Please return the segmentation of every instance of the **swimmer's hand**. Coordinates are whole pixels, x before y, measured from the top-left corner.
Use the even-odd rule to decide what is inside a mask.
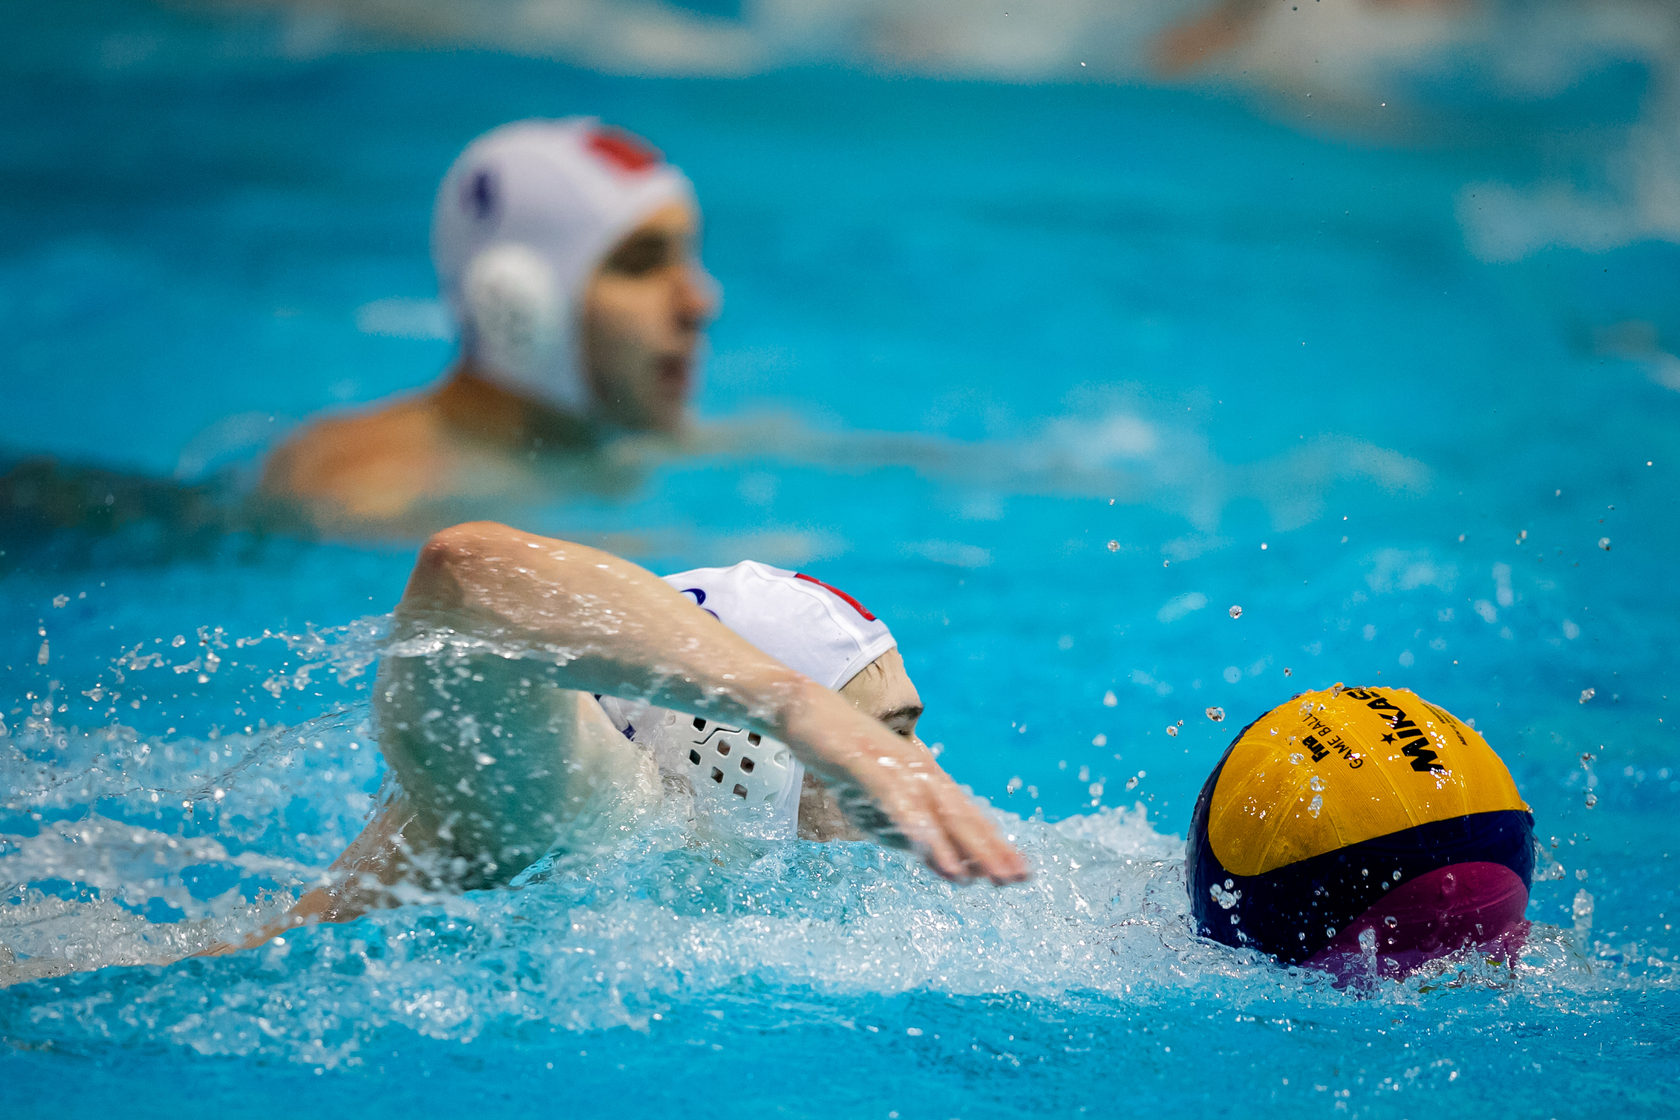
[[[803,679],[795,685],[773,732],[795,751],[833,792],[851,823],[884,845],[914,850],[936,873],[956,882],[983,877],[999,885],[1024,880],[1030,874],[1025,860],[1001,835],[970,796],[949,777],[922,746],[896,734],[819,684]]]

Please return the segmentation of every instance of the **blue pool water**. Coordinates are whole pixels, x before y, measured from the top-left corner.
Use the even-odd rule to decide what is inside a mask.
[[[1380,124],[1252,94],[1081,80],[1025,85],[790,66],[747,77],[611,77],[567,64],[393,41],[354,26],[104,2],[23,14],[0,91],[0,310],[5,457],[40,454],[125,476],[237,485],[259,449],[308,412],[421,384],[446,362],[422,235],[437,174],[471,135],[509,117],[593,110],[654,137],[696,180],[707,215],[706,260],[726,290],[702,404],[712,424],[767,433],[691,460],[648,461],[620,493],[525,497],[484,513],[609,543],[656,570],[753,557],[821,573],[891,621],[929,708],[922,727],[953,774],[994,805],[1038,869],[1026,887],[957,890],[871,845],[756,847],[659,827],[526,890],[430,900],[236,956],[154,965],[278,910],[360,829],[381,773],[366,723],[370,663],[416,544],[183,534],[168,500],[116,533],[5,521],[0,587],[0,935],[21,969],[65,961],[85,971],[0,986],[0,1075],[7,1116],[421,1112],[965,1117],[1117,1112],[1143,1116],[1667,1115],[1680,1045],[1674,840],[1680,773],[1672,713],[1680,421],[1680,247],[1634,222],[1619,240],[1557,216],[1560,191],[1615,207],[1620,164],[1663,102],[1661,68],[1612,60],[1540,99],[1503,98],[1482,73],[1431,73]],[[1477,959],[1363,995],[1192,937],[1183,890],[1181,837],[1199,786],[1237,726],[1296,691],[1337,681],[1403,684],[1477,723],[1532,803],[1543,850],[1529,916],[1544,927],[1514,969]]]

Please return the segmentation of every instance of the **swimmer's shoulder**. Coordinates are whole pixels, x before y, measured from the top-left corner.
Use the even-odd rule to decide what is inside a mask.
[[[399,516],[424,497],[446,488],[455,455],[438,416],[427,395],[400,399],[370,409],[312,420],[277,448],[265,464],[260,489],[266,496],[293,503],[324,518],[383,519]]]

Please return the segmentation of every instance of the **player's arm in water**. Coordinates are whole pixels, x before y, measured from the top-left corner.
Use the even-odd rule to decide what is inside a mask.
[[[609,553],[488,523],[472,523],[443,531],[426,542],[395,616],[395,634],[374,688],[381,749],[403,790],[334,866],[335,884],[308,893],[287,917],[247,942],[253,945],[306,920],[347,920],[389,897],[389,885],[406,880],[470,887],[504,884],[549,849],[555,839],[633,827],[638,801],[659,796],[653,761],[613,725],[593,697],[598,693],[629,697],[747,727],[785,743],[873,835],[887,843],[913,847],[935,872],[957,881],[983,877],[1001,884],[1026,877],[1026,863],[912,735],[901,734],[756,648],[656,576]]]

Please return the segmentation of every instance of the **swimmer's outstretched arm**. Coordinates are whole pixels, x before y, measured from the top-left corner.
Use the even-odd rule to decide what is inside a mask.
[[[437,533],[425,544],[396,614],[399,637],[442,632],[535,650],[554,670],[551,679],[563,689],[646,699],[661,706],[737,723],[782,741],[843,798],[872,804],[884,818],[873,830],[885,840],[906,840],[937,873],[957,881],[981,876],[998,883],[1021,880],[1027,865],[971,800],[924,750],[900,737],[841,697],[757,649],[654,575],[619,557],[579,544],[533,535],[492,523],[468,523]],[[530,821],[486,821],[509,802],[439,782],[424,790],[424,768],[398,765],[406,791],[426,815],[443,822],[473,817],[484,836],[532,826]],[[549,725],[562,737],[574,726],[564,720]]]

